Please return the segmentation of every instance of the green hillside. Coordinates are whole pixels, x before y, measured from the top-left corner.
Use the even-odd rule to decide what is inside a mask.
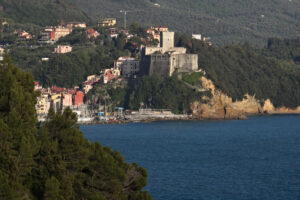
[[[9,18],[15,22],[22,23],[30,23],[40,25],[54,25],[64,21],[89,21],[89,17],[83,12],[74,5],[68,3],[64,0],[0,0],[0,17],[5,19]]]
[[[300,36],[300,1],[276,0],[187,0],[141,0],[137,1],[131,0],[67,0],[73,2],[96,19],[104,17],[117,17],[122,22],[124,17],[120,11],[122,8],[133,12],[128,12],[128,21],[132,23],[136,21],[150,25],[166,25],[172,29],[182,32],[195,33],[201,33],[206,36],[211,36],[213,41],[219,44],[228,43],[235,43],[247,41],[259,45],[263,44],[262,41],[266,42],[267,38],[272,37],[287,38]],[[160,7],[154,5],[154,3],[158,3]]]

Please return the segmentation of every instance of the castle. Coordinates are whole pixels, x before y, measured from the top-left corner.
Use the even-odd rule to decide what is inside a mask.
[[[174,47],[174,32],[160,32],[160,47],[145,47],[143,51],[142,56],[140,68],[140,73],[144,75],[155,75],[160,77],[163,76],[172,76],[175,71],[179,73],[198,71],[198,54],[186,54],[186,48],[180,47]]]

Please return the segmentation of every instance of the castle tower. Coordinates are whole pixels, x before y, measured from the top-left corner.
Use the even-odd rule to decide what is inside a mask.
[[[165,52],[172,48],[174,48],[174,32],[161,32],[161,36],[160,45],[163,50],[163,52]]]

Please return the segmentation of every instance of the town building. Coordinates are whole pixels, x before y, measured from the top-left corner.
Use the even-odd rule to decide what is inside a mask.
[[[18,38],[26,40],[32,39],[32,35],[25,31],[21,31],[19,32],[18,33]]]
[[[201,40],[202,40],[202,35],[200,34],[192,34],[192,39]]]
[[[104,27],[108,27],[115,26],[117,22],[116,18],[107,18],[103,19],[101,22],[97,23],[100,25],[98,26]]]
[[[85,94],[87,94],[92,88],[93,90],[93,82],[89,81],[91,82],[86,82],[84,83],[82,88]]]
[[[109,36],[112,40],[112,38],[117,38],[119,35],[119,29],[117,28],[110,28],[109,31]]]
[[[50,60],[49,59],[48,57],[47,57],[40,58],[42,59],[40,60],[45,62]]]
[[[158,26],[154,27],[154,31],[155,30],[158,32],[168,32],[168,27],[164,26]]]
[[[87,80],[85,81],[95,81],[96,82],[98,78],[98,76],[96,75],[89,75],[91,76],[87,76]]]
[[[146,30],[146,33],[152,35],[154,40],[158,40],[158,41],[160,44],[160,38],[161,32],[168,32],[168,28],[165,26],[157,26],[155,27],[151,27],[151,28]],[[158,45],[159,48],[159,44]]]
[[[54,53],[60,54],[64,54],[67,53],[72,52],[72,47],[68,45],[58,45],[57,48],[54,49]]]
[[[122,63],[120,67],[121,69],[121,73],[123,76],[130,77],[134,75],[137,75],[139,73],[140,69],[140,62],[141,61],[133,59],[135,60],[126,60]]]
[[[64,90],[64,88],[58,87],[54,85],[50,88],[50,92],[51,94],[62,93]]]
[[[138,74],[140,69],[139,64],[140,66],[140,61],[128,56],[124,56],[126,57],[119,57],[114,63],[114,69],[116,69],[120,71],[121,73],[121,75],[129,77],[133,75],[134,75]]]
[[[110,72],[111,70],[111,72],[114,76],[115,77],[119,77],[121,75],[121,71],[117,69],[111,68]]]
[[[34,84],[34,91],[41,91],[43,89],[41,85],[40,86],[39,82],[35,81]]]
[[[52,105],[55,112],[59,111],[62,107],[61,108],[62,104],[62,94],[60,93],[56,93],[58,94],[52,94],[51,97],[51,105]]]
[[[90,40],[92,38],[96,38],[101,35],[97,32],[97,31],[92,28],[88,28],[90,29],[87,29],[86,34],[87,32],[87,36]]]
[[[136,59],[129,56],[122,56],[124,57],[119,57],[114,63],[114,68],[117,69],[121,70],[121,66],[125,61],[130,60],[134,60]]]
[[[47,115],[50,108],[51,103],[48,97],[48,94],[42,94],[41,96],[37,98],[37,102],[35,106],[37,115]]]
[[[5,49],[1,47],[0,48],[0,55],[4,55],[5,51]]]
[[[114,79],[115,77],[111,70],[110,69],[106,69],[103,75],[103,83],[106,84]]]
[[[65,92],[63,94],[63,102],[62,103],[63,107],[72,107],[73,103],[73,98],[72,94]]]
[[[145,47],[142,54],[142,58],[140,66],[140,73],[146,75],[168,76],[172,76],[175,71],[180,73],[198,71],[198,54],[187,54],[185,48],[181,47],[174,47],[174,32],[161,32],[160,35],[161,36],[160,43],[160,47]]]
[[[57,26],[59,27],[48,27],[44,29],[41,33],[41,37],[39,41],[39,43],[44,44],[52,44],[57,41],[62,37],[64,37],[68,35],[72,32],[72,28],[65,27],[61,26]]]
[[[87,28],[86,23],[82,22],[71,22],[67,23],[66,27],[68,28],[72,28],[70,29],[75,28],[86,28],[86,26]]]
[[[84,104],[84,93],[81,91],[76,91],[76,92],[73,97],[73,105],[76,106],[80,106]]]

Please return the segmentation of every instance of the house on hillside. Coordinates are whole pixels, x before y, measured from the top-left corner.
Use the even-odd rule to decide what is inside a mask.
[[[98,38],[96,37],[100,36],[100,33],[99,33],[95,30],[92,28],[88,28],[90,29],[86,29],[88,30],[86,31],[88,39],[94,38]]]
[[[25,31],[22,31],[18,32],[18,38],[26,40],[28,40],[32,39],[32,35]]]
[[[155,27],[151,27],[151,28],[146,30],[146,33],[152,35],[154,40],[158,40],[159,43],[160,41],[160,36],[161,32],[168,32],[168,27],[164,26],[157,26]]]
[[[111,81],[115,78],[114,74],[112,73],[110,69],[106,69],[103,76],[103,83],[106,84]]]
[[[60,26],[56,27],[48,27],[46,28],[40,33],[41,37],[39,40],[39,43],[42,44],[52,44],[57,41],[62,37],[64,37],[72,33],[72,28],[71,28]]]
[[[75,28],[86,28],[86,26],[87,28],[86,23],[82,22],[71,22],[67,23],[66,27],[68,28],[72,28],[70,29]]]
[[[57,48],[54,49],[54,53],[60,54],[64,54],[67,53],[72,52],[72,47],[68,45],[58,45]]]
[[[116,18],[106,18],[104,19],[100,22],[98,24],[99,26],[104,27],[108,27],[115,26],[117,22]]]

